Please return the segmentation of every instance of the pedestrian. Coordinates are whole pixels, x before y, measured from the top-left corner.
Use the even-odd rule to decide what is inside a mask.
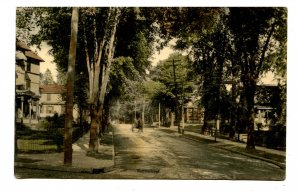
[[[139,130],[139,131],[143,132],[143,121],[140,117],[139,119],[138,117],[137,126]]]

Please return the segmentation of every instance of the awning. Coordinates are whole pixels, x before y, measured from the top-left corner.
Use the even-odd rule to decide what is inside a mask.
[[[37,95],[33,92],[29,90],[16,90],[16,95],[23,95],[30,96],[34,96]]]
[[[16,96],[26,96],[33,99],[34,100],[39,100],[40,96],[36,94],[30,90],[16,90]]]
[[[25,51],[25,55],[28,57],[38,60],[42,62],[44,62],[44,60],[32,51]]]
[[[16,53],[16,60],[27,60],[27,58],[23,52],[21,51],[16,51],[15,55]]]

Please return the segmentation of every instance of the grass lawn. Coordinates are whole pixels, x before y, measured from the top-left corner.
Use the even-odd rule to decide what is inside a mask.
[[[18,152],[32,153],[41,153],[56,152],[58,151],[58,147],[57,146],[52,140],[38,139],[18,139],[17,143],[18,147]]]

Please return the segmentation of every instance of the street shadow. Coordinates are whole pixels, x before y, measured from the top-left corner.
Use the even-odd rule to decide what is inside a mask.
[[[113,155],[103,153],[99,153],[89,152],[86,154],[86,156],[91,157],[97,159],[111,160],[112,156]]]
[[[38,162],[43,160],[34,159],[24,158],[23,158],[16,158],[15,162],[28,163],[33,163]]]

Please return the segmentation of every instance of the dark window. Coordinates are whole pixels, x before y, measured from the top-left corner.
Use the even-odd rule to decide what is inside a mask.
[[[53,106],[47,106],[46,113],[49,114],[53,113]]]
[[[27,66],[26,71],[31,72],[31,63],[27,62]]]

